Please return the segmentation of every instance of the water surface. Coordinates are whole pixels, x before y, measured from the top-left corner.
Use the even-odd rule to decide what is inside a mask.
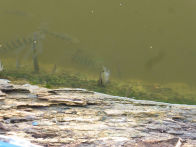
[[[90,75],[98,75],[102,66],[109,68],[113,79],[119,79],[125,82],[130,79],[137,79],[145,81],[164,83],[185,83],[195,87],[196,83],[196,70],[195,66],[196,60],[196,26],[196,2],[192,0],[187,1],[183,0],[166,0],[162,1],[152,0],[147,1],[145,0],[136,1],[124,0],[86,0],[82,1],[76,0],[60,0],[56,1],[52,0],[31,0],[33,1],[19,0],[15,1],[11,0],[0,0],[0,18],[1,22],[0,27],[0,38],[1,50],[0,58],[7,64],[7,68],[13,68],[19,61],[21,66],[32,59],[31,44],[28,44],[28,40],[31,40],[34,33],[37,32],[40,34],[38,52],[39,61],[41,65],[53,64],[66,69],[73,69],[80,72],[81,71]],[[8,62],[8,58],[14,59]]]

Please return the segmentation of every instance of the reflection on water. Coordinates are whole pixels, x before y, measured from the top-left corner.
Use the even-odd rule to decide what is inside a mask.
[[[98,0],[91,0],[81,1],[69,0],[63,1],[41,0],[28,1],[23,0],[17,1],[5,0],[1,0],[0,18],[1,22],[0,27],[0,58],[5,65],[7,69],[12,69],[14,65],[18,69],[34,62],[34,71],[36,63],[42,70],[50,65],[50,72],[55,73],[62,68],[85,73],[91,76],[99,77],[99,73],[104,65],[111,70],[111,80],[120,79],[122,83],[132,79],[162,83],[185,83],[195,87],[196,81],[195,77],[196,73],[195,65],[196,59],[196,45],[195,41],[196,27],[196,21],[195,17],[196,13],[196,5],[195,1],[173,0],[156,1],[156,0],[147,1],[111,0],[104,1]]]

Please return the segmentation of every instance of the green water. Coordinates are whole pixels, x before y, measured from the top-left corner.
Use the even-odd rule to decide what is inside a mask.
[[[196,83],[196,70],[195,66],[196,60],[196,2],[193,0],[166,0],[162,1],[154,0],[132,0],[86,0],[82,1],[76,0],[20,0],[15,1],[11,0],[0,0],[0,9],[0,57],[7,70],[12,69],[16,66],[17,62],[22,66],[29,68],[34,66],[31,65],[32,55],[31,45],[27,40],[31,40],[34,33],[38,31],[40,38],[37,46],[39,63],[42,71],[45,68],[49,70],[55,63],[58,69],[71,70],[89,75],[94,77],[98,76],[101,67],[106,66],[111,72],[111,79],[120,80],[123,82],[134,79],[151,82],[162,83],[183,83],[188,84],[192,93]]]

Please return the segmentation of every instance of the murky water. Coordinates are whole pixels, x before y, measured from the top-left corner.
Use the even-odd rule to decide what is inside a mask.
[[[139,1],[121,0],[87,0],[83,1],[75,0],[31,0],[33,1],[19,0],[15,1],[11,0],[0,0],[0,36],[1,52],[0,57],[5,60],[5,58],[14,57],[14,60],[22,65],[26,63],[26,60],[30,60],[32,55],[31,44],[33,33],[38,33],[38,50],[37,52],[40,64],[55,64],[64,68],[72,68],[84,71],[88,73],[97,75],[101,66],[105,66],[110,69],[113,78],[125,79],[137,79],[160,82],[183,82],[196,85],[196,70],[195,66],[196,60],[196,16],[196,2],[193,0],[166,0],[162,1],[152,0],[148,1],[144,0]],[[15,65],[18,63],[9,63]]]

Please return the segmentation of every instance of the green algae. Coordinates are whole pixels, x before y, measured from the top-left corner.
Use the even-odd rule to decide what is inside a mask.
[[[137,99],[146,100],[158,101],[172,103],[185,104],[189,104],[193,105],[196,104],[196,100],[195,98],[196,94],[193,89],[192,92],[189,87],[186,87],[186,84],[179,83],[167,85],[164,85],[152,83],[148,83],[141,81],[130,81],[125,83],[115,80],[111,80],[104,88],[98,84],[98,79],[92,79],[84,78],[84,75],[77,74],[73,74],[66,72],[54,74],[51,74],[43,71],[38,74],[29,71],[15,70],[9,71],[5,70],[0,73],[0,78],[4,78],[9,79],[13,81],[23,83],[28,82],[32,84],[44,86],[48,88],[68,87],[77,88],[83,88],[94,91],[103,93],[108,94],[126,97]]]

